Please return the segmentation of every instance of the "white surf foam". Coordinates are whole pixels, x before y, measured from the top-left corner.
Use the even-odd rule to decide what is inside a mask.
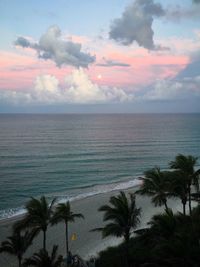
[[[82,189],[77,189],[75,194],[69,195],[69,193],[66,193],[66,195],[57,195],[57,203],[63,203],[67,201],[74,201],[79,200],[100,194],[108,193],[113,191],[129,189],[130,188],[138,186],[141,184],[141,181],[133,178],[127,181],[109,184],[99,185],[97,185],[90,187]],[[26,211],[24,207],[20,207],[18,208],[8,209],[0,211],[0,220],[3,220],[15,217],[22,215],[26,213]],[[85,191],[81,194],[80,191]]]

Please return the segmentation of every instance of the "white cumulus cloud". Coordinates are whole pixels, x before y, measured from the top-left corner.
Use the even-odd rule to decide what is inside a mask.
[[[151,90],[150,90],[142,97],[143,99],[152,100],[168,100],[183,99],[187,99],[191,98],[200,97],[200,76],[195,76],[197,77],[186,77],[182,79],[178,80],[174,79],[175,80],[160,80],[156,81]]]
[[[70,103],[83,104],[113,103],[125,102],[134,100],[134,94],[128,93],[124,90],[116,87],[100,86],[92,82],[89,77],[82,68],[76,69],[69,75],[65,77],[65,85],[61,87],[58,80],[55,76],[49,75],[41,75],[36,77],[33,88],[29,90],[23,91],[0,91],[0,102],[6,103],[17,104],[46,104],[66,104]]]
[[[69,75],[66,79],[67,86],[66,88],[67,96],[71,102],[76,103],[95,103],[116,102],[120,102],[129,101],[133,100],[133,95],[131,94],[127,94],[124,90],[114,87],[103,86],[99,86],[96,84],[92,83],[87,74],[81,69],[74,71],[70,77]]]
[[[34,87],[30,92],[31,96],[33,102],[37,102],[49,104],[52,104],[56,102],[58,103],[59,102],[62,100],[61,96],[61,92],[59,86],[59,82],[57,78],[51,75],[39,75],[41,76],[37,76],[35,80]]]

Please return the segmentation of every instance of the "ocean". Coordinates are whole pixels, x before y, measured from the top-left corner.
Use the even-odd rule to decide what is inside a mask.
[[[56,114],[41,115],[21,114],[0,114],[0,220],[20,214],[24,212],[23,206],[30,197],[39,197],[43,195],[50,199],[57,197],[58,201],[63,201],[84,198],[88,196],[119,189],[124,189],[138,184],[138,177],[143,175],[144,171],[156,166],[167,169],[169,161],[173,160],[178,153],[182,153],[186,155],[200,156],[200,114],[110,114],[100,115]]]

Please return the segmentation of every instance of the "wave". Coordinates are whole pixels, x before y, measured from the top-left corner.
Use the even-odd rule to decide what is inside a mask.
[[[8,219],[22,215],[26,213],[26,212],[25,208],[21,207],[17,207],[19,208],[12,208],[4,210],[1,210],[0,213],[0,221],[3,220]]]
[[[117,182],[109,184],[88,186],[84,187],[84,190],[83,189],[83,188],[76,189],[74,193],[73,191],[70,196],[69,192],[65,194],[67,195],[59,195],[61,194],[51,196],[51,198],[56,197],[57,199],[57,203],[63,203],[67,201],[71,201],[72,202],[78,200],[84,199],[89,197],[101,194],[109,193],[110,192],[119,190],[123,190],[138,186],[142,183],[141,182],[138,178],[134,178],[123,182]],[[13,208],[4,210],[0,210],[0,221],[17,217],[25,214],[26,212],[25,208],[23,207],[19,207],[17,208]],[[83,191],[85,191],[83,193],[79,191]]]

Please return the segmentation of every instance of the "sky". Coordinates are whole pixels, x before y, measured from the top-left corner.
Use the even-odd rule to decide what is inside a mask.
[[[200,112],[200,0],[101,0],[42,0],[0,0],[0,32],[1,36],[0,49],[0,113],[96,113],[181,113]]]

